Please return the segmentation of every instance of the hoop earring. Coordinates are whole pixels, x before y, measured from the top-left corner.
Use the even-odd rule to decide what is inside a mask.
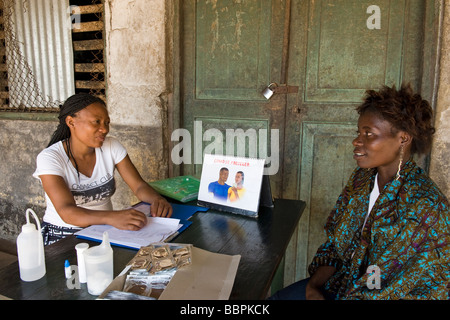
[[[403,145],[401,145],[400,150],[400,159],[398,169],[396,176],[396,180],[399,180],[400,176],[401,167],[403,162],[404,153],[404,149]]]

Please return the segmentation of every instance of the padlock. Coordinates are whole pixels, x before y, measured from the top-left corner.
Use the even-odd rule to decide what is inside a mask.
[[[262,93],[267,100],[269,100],[273,95],[277,86],[277,84],[276,83],[272,83],[264,89]]]

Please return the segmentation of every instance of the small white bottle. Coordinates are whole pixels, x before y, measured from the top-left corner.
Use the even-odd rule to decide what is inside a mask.
[[[20,278],[24,281],[34,281],[43,277],[46,273],[44,249],[40,223],[38,218],[32,209],[27,209],[26,214],[26,224],[22,226],[22,231],[19,235],[16,242],[17,244],[18,261],[20,274]],[[29,214],[30,213],[34,216],[38,229],[34,224],[30,223]]]
[[[88,249],[89,245],[86,243],[80,243],[75,246],[75,247],[77,255],[78,271],[79,279],[80,283],[85,283],[87,282],[86,275],[86,271],[84,255],[84,251]]]

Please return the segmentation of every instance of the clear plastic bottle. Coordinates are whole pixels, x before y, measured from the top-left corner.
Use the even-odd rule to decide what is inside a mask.
[[[26,216],[27,223],[22,226],[22,231],[19,235],[16,242],[17,246],[18,258],[20,277],[23,281],[34,281],[43,277],[46,272],[44,249],[40,223],[38,218],[32,209],[27,209]],[[29,214],[30,213],[34,216],[38,228],[32,223],[30,223]]]
[[[100,295],[113,280],[113,250],[110,245],[108,232],[103,232],[103,241],[99,246],[95,246],[85,250],[83,254],[84,254],[88,292],[92,295]]]

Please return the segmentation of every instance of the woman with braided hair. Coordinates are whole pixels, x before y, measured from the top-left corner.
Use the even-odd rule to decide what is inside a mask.
[[[412,154],[428,153],[434,132],[431,107],[419,94],[415,94],[409,85],[403,85],[399,90],[385,86],[378,91],[370,90],[366,92],[365,100],[357,109],[359,115],[357,135],[353,142],[354,149],[353,153],[357,166],[338,199],[325,224],[326,241],[319,247],[308,269],[310,277],[293,284],[275,294],[272,299],[406,299],[449,299],[450,263],[450,216],[448,200],[437,186],[415,162]]]
[[[143,213],[131,208],[123,210],[113,210],[111,198],[115,191],[114,172],[116,168],[121,176],[139,200],[150,203],[152,216],[171,217],[172,209],[169,203],[144,181],[130,159],[125,149],[115,138],[107,136],[109,130],[110,120],[105,103],[101,99],[88,94],[80,93],[69,97],[61,107],[59,117],[59,124],[47,148],[40,153],[37,158],[37,167],[33,176],[41,181],[45,194],[47,206],[43,220],[44,243],[47,245],[90,225],[107,224],[123,230],[138,230],[146,224],[146,217]]]

